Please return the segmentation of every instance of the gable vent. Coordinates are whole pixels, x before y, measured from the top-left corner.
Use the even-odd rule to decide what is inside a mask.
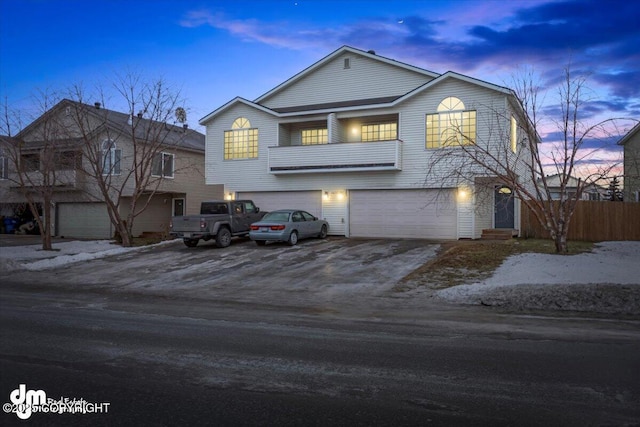
[[[344,67],[342,68],[346,69],[349,69],[350,67],[350,58],[344,58]]]

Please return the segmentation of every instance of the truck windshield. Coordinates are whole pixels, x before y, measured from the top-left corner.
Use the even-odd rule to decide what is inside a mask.
[[[202,203],[201,208],[201,214],[228,214],[228,209],[227,204],[223,203]]]

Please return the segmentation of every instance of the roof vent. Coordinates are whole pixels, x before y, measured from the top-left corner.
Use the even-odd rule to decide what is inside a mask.
[[[101,103],[99,102],[95,102],[94,105],[96,109],[100,109],[101,107]]]
[[[376,55],[376,54],[375,50],[368,50],[367,53],[374,55]]]

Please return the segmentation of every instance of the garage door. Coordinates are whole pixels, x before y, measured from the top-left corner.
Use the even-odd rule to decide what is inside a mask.
[[[351,190],[349,194],[349,214],[350,236],[355,237],[414,238],[443,239],[454,239],[458,236],[456,230],[457,222],[457,212],[454,194],[453,190],[411,190]]]
[[[59,203],[57,206],[57,222],[58,230],[56,235],[60,236],[78,238],[88,238],[105,239],[112,238],[113,234],[105,203]]]
[[[291,191],[289,192],[244,192],[238,193],[238,199],[246,199],[253,200],[255,205],[259,207],[261,211],[271,211],[281,209],[297,209],[304,210],[319,218],[322,214],[322,204],[321,191]]]

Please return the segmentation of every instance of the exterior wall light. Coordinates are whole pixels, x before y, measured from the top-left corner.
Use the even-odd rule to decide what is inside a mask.
[[[323,199],[327,201],[329,200],[329,194],[326,190],[323,194]]]
[[[225,195],[225,199],[228,200],[233,200],[233,193],[229,192],[229,193]]]

